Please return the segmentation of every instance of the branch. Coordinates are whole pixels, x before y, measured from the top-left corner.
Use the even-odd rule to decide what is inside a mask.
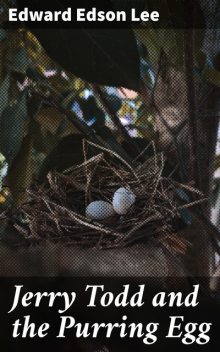
[[[184,31],[184,43],[185,65],[186,82],[187,88],[188,106],[189,124],[191,136],[190,144],[191,150],[191,160],[192,176],[194,180],[197,187],[201,187],[201,179],[199,171],[198,154],[198,131],[197,127],[196,104],[196,98],[194,76],[194,32],[193,28],[194,24],[195,7],[193,2],[186,2],[185,6],[186,24],[186,28]]]

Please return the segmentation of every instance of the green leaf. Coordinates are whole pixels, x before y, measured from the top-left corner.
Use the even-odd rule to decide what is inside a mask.
[[[1,28],[0,31],[0,41],[5,40],[7,37],[7,31]]]
[[[20,150],[12,164],[12,166],[9,172],[9,176],[8,176],[10,188],[12,193],[14,202],[18,205],[23,204],[27,199],[27,190],[30,186],[32,182],[32,177],[34,168],[32,166],[32,135],[29,133],[23,140],[21,144]]]
[[[203,76],[204,78],[207,82],[220,88],[220,72],[212,68],[210,68],[205,70]]]
[[[100,30],[96,29],[55,29],[51,31],[47,29],[38,29],[33,28],[32,32],[36,37],[52,60],[53,60],[64,69],[72,73],[76,76],[91,83],[111,86],[124,87],[138,91],[140,88],[140,78],[139,55],[137,48],[137,44],[132,29],[119,30],[111,29]],[[54,46],[54,39],[56,43]]]
[[[24,74],[26,73],[27,69],[29,66],[29,61],[26,48],[24,47],[23,47],[19,49],[17,53],[9,63],[8,65],[9,67],[12,71]]]
[[[216,155],[214,165],[214,169],[216,172],[218,168],[219,170],[220,166],[220,155]]]
[[[0,110],[0,115],[1,115],[3,111],[6,107],[8,103],[8,93],[10,85],[10,77],[8,73],[5,78],[3,82],[1,83],[0,88],[0,95],[1,99]]]
[[[183,30],[179,29],[156,29],[147,27],[149,28],[139,30],[141,29],[136,30],[136,34],[139,41],[140,41],[145,45],[148,50],[150,60],[154,66],[155,69],[157,69],[161,52],[165,53],[168,59],[169,63],[173,65],[177,68],[183,67],[184,60],[183,39]]]
[[[20,148],[24,135],[24,128],[27,116],[26,93],[22,94],[20,101],[19,98],[17,103],[13,105],[8,105],[4,110],[0,118],[0,150],[5,156],[8,161],[12,161],[17,154]]]

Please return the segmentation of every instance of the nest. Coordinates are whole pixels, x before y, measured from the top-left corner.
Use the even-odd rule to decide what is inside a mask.
[[[185,246],[177,236],[173,225],[175,219],[179,218],[179,209],[176,198],[176,184],[171,179],[162,177],[164,162],[163,154],[156,154],[142,164],[138,163],[138,158],[130,165],[118,155],[112,151],[96,145],[85,140],[84,145],[84,162],[62,173],[50,172],[47,177],[47,181],[42,187],[36,187],[28,191],[30,200],[27,204],[23,205],[20,211],[23,221],[14,225],[28,241],[43,241],[62,242],[68,245],[74,245],[86,247],[111,248],[129,245],[137,241],[142,241],[153,239],[169,243],[180,251],[184,250]],[[124,216],[116,214],[110,218],[100,221],[94,221],[86,217],[85,210],[88,204],[93,201],[100,200],[106,201],[111,203],[114,192],[121,187],[130,188],[136,197],[136,201]],[[94,157],[88,158],[90,148],[96,151]]]

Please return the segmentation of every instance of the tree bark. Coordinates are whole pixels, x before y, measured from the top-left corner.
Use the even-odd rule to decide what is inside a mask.
[[[205,82],[205,80],[196,80],[194,73],[194,45],[193,30],[185,30],[185,74],[168,65],[163,65],[162,69],[158,76],[157,85],[155,92],[156,114],[156,121],[157,127],[160,133],[159,147],[163,150],[169,149],[171,161],[174,161],[174,165],[178,163],[180,168],[180,175],[183,181],[192,183],[200,189],[209,200],[209,201],[200,208],[205,218],[210,219],[211,199],[211,191],[213,176],[213,166],[216,145],[220,106],[220,89]],[[188,235],[192,244],[192,248],[189,254],[189,266],[194,275],[199,276],[210,276],[212,268],[214,253],[211,245],[210,232],[201,221],[194,219],[193,226],[187,230]],[[206,55],[207,59],[211,62],[219,69],[220,65],[220,30],[215,28],[216,20],[220,15],[220,2],[216,0],[210,2],[205,0],[200,0],[201,7],[205,15],[206,23],[206,28],[204,41],[202,50]]]

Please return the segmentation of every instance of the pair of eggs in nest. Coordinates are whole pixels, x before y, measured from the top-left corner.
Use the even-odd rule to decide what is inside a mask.
[[[125,215],[128,211],[130,208],[135,202],[136,197],[132,191],[128,188],[121,187],[115,192],[113,196],[112,203],[105,201],[95,201],[89,204],[86,209],[86,217],[87,217],[93,220],[103,220],[115,215],[116,214],[121,215]]]

